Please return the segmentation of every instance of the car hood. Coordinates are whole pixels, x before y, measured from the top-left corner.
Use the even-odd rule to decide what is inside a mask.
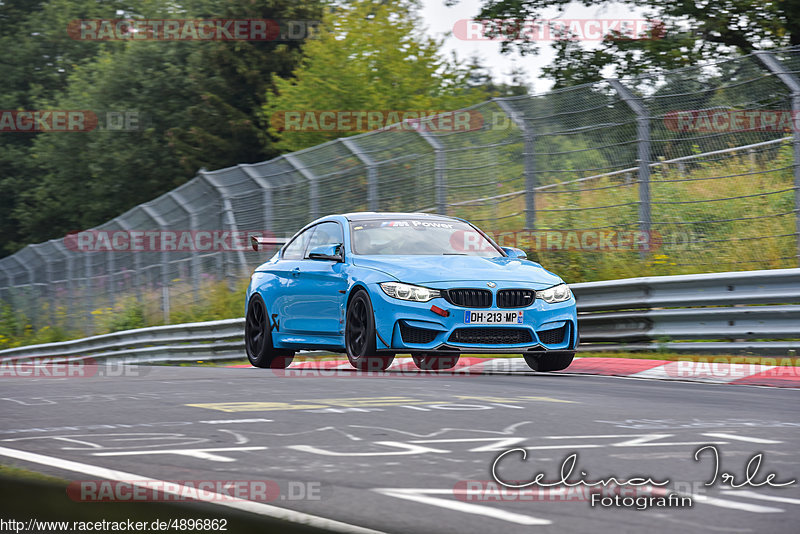
[[[439,282],[466,281],[496,281],[523,282],[540,285],[534,289],[542,289],[562,282],[558,276],[546,270],[535,262],[504,257],[452,256],[442,256],[404,255],[382,256],[355,256],[352,264],[361,267],[381,271],[403,282],[415,284],[429,284]]]

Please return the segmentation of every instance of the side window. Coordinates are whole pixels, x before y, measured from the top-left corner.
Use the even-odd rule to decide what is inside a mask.
[[[282,258],[288,260],[298,260],[303,258],[306,249],[310,238],[316,229],[316,227],[312,227],[299,235],[287,246],[283,253]]]
[[[331,244],[339,244],[343,243],[343,232],[340,225],[335,222],[325,222],[314,227],[314,232],[306,251],[306,258],[309,251],[316,247]]]

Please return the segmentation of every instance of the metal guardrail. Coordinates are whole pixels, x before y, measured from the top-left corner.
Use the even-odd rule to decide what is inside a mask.
[[[782,354],[800,350],[800,269],[771,270],[651,277],[571,284],[577,300],[582,350],[647,350],[660,349],[683,352],[751,352],[759,354]],[[35,358],[104,359],[146,362],[232,359],[244,357],[244,318],[163,326],[117,332],[69,341],[0,350],[0,362]]]
[[[0,362],[37,358],[48,358],[77,360],[82,359],[122,359],[139,363],[170,361],[214,360],[240,358],[244,356],[244,317],[217,321],[160,326],[117,332],[62,342],[26,346],[0,351]]]
[[[800,350],[800,269],[770,270],[648,277],[574,284],[570,286],[576,296],[579,313],[579,328],[583,350],[627,350],[660,349],[679,352],[747,352],[779,354]]]

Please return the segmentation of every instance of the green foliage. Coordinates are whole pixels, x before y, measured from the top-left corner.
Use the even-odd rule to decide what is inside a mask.
[[[634,40],[616,32],[607,36],[598,48],[581,47],[577,40],[559,39],[552,44],[557,57],[545,71],[546,75],[554,80],[557,88],[600,80],[604,68],[612,67],[617,78],[661,70],[681,68],[752,52],[758,49],[800,45],[800,2],[793,0],[766,2],[758,0],[718,0],[711,2],[700,2],[665,0],[622,0],[622,4],[642,10],[654,26],[648,38]],[[562,18],[569,18],[564,12],[575,3],[570,0],[483,0],[476,18],[490,20],[528,20],[541,19],[545,9],[557,8]],[[539,53],[537,41],[520,39],[514,24],[506,24],[493,31],[496,35],[509,37],[502,42],[503,51],[516,49],[525,55]],[[580,0],[584,6],[594,7],[600,16],[607,2],[600,0]],[[457,4],[460,0],[448,0],[448,4]]]
[[[260,121],[260,114],[274,77],[289,76],[301,57],[303,41],[277,42],[215,41],[211,42],[85,41],[71,39],[66,32],[69,21],[90,18],[246,18],[315,20],[321,17],[324,0],[252,0],[244,3],[225,0],[190,0],[178,3],[167,0],[48,0],[40,2],[0,2],[0,48],[14,51],[6,55],[4,74],[0,79],[0,109],[57,109],[94,111],[105,124],[106,112],[137,113],[140,127],[134,131],[94,130],[90,132],[4,134],[0,157],[0,255],[13,252],[28,242],[39,242],[102,223],[187,181],[202,167],[211,169],[266,160],[278,154]]]
[[[420,21],[416,14],[418,3],[412,0],[389,3],[373,0],[358,0],[337,5],[335,11],[325,17],[318,38],[307,42],[305,49],[306,57],[290,79],[275,79],[275,95],[264,108],[264,121],[270,122],[269,133],[279,139],[277,146],[284,150],[293,151],[312,146],[356,132],[311,132],[281,131],[280,112],[301,110],[432,111],[456,110],[485,100],[488,96],[480,82],[471,90],[468,72],[442,57],[438,51],[442,43],[419,33]]]
[[[481,225],[502,243],[523,248],[531,258],[570,282],[605,280],[643,276],[666,275],[795,267],[793,174],[787,163],[792,161],[791,144],[767,153],[753,162],[747,154],[733,155],[720,161],[697,163],[682,170],[674,165],[657,168],[651,177],[651,190],[654,245],[642,258],[636,250],[621,250],[598,252],[583,250],[555,250],[523,233],[523,241],[512,241],[511,233],[524,227],[523,198],[518,196],[504,206],[500,214],[520,213],[511,217],[497,218],[490,206],[473,207],[463,215],[473,219],[495,219]],[[604,228],[611,232],[630,231],[629,223],[636,220],[637,187],[635,183],[621,183],[613,177],[605,177],[581,185],[581,191],[573,183],[555,189],[553,194],[536,194],[536,229]],[[768,191],[785,191],[777,194],[753,198],[733,198]],[[616,208],[588,209],[586,208],[630,204]],[[546,209],[568,209],[572,211],[546,211]]]

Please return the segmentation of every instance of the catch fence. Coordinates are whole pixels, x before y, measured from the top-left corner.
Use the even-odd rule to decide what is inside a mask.
[[[76,236],[31,245],[0,261],[0,301],[12,329],[55,327],[91,334],[135,326],[205,319],[191,311],[212,306],[220,284],[236,289],[270,253],[249,251],[228,236],[263,232],[287,237],[312,220],[326,214],[369,210],[434,212],[467,218],[494,236],[499,243],[526,249],[531,257],[570,282],[577,282],[651,275],[754,270],[798,267],[800,258],[800,48],[789,48],[673,71],[651,73],[632,79],[603,81],[535,95],[493,99],[467,109],[472,119],[466,129],[436,129],[417,123],[346,137],[268,161],[213,171],[201,170],[194,179],[150,202],[138,206],[92,230],[94,236],[166,231],[182,237],[209,234],[210,249],[160,247],[132,251],[83,245]],[[138,310],[140,324],[125,323],[132,310]]]

